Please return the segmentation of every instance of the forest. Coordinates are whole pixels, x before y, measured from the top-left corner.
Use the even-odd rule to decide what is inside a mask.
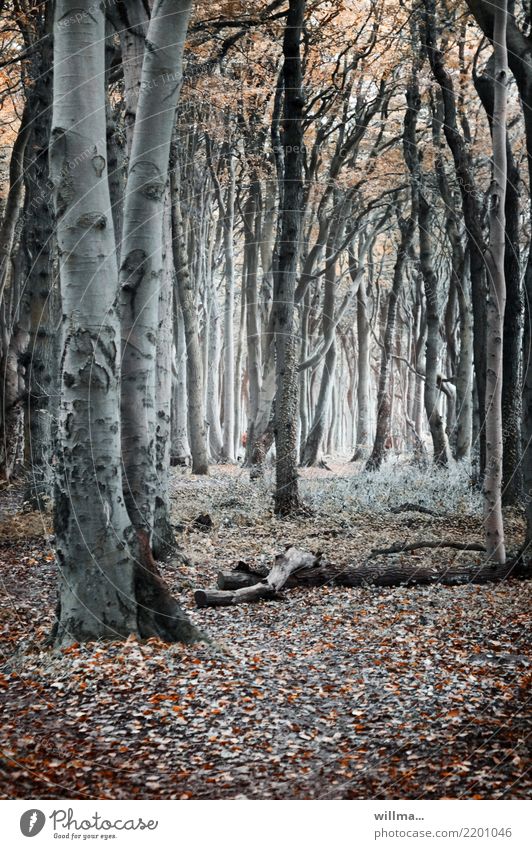
[[[532,548],[532,202],[532,5],[521,0],[0,0],[0,705],[0,799],[526,799],[531,666],[527,626]]]

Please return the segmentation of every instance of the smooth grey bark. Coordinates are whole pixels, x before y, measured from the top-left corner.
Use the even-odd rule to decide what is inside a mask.
[[[172,248],[172,237],[170,195],[167,189],[163,219],[163,274],[158,303],[158,321],[156,359],[156,403],[155,464],[158,483],[154,509],[154,518],[152,548],[155,559],[161,560],[167,557],[176,546],[170,516],[169,477],[171,450],[172,378],[174,330],[173,324],[174,306],[174,274]]]
[[[30,301],[29,342],[26,354],[25,461],[27,475],[24,499],[36,509],[41,509],[52,496],[53,479],[51,463],[55,430],[51,421],[56,418],[58,369],[55,344],[60,318],[58,290],[53,278],[53,253],[54,245],[52,197],[49,176],[48,152],[52,111],[52,71],[53,45],[51,37],[53,18],[51,7],[47,4],[41,23],[43,39],[32,61],[33,88],[31,92],[32,134],[31,146],[27,152],[25,170],[26,194],[24,214],[24,232],[21,240],[27,270],[26,283]]]
[[[367,312],[367,295],[364,280],[360,285],[357,292],[357,306],[356,319],[358,350],[357,365],[358,372],[357,379],[357,390],[356,448],[353,457],[353,461],[366,459],[370,444],[370,397],[369,393],[370,383],[370,330]]]
[[[103,7],[92,5],[79,15],[79,0],[57,0],[55,11],[54,69],[54,98],[50,159],[59,252],[63,323],[62,334],[60,423],[54,523],[60,578],[60,602],[52,639],[61,646],[77,641],[106,638],[124,638],[131,634],[191,642],[202,635],[191,625],[158,576],[149,546],[133,528],[124,503],[121,470],[121,444],[119,392],[120,328],[118,309],[118,273],[106,157],[106,124],[104,76],[105,15]]]
[[[335,293],[337,285],[337,262],[329,263],[325,273],[323,302],[321,319],[323,338],[330,340],[323,364],[318,397],[311,425],[302,452],[301,466],[313,466],[318,462],[319,452],[325,431],[326,421],[329,410],[335,375],[336,363],[335,321]],[[337,242],[339,224],[331,229],[327,249],[327,255],[331,256],[334,252]]]
[[[415,224],[414,218],[399,219],[401,237],[394,268],[393,281],[388,300],[385,328],[381,357],[377,395],[377,414],[374,443],[371,454],[366,464],[366,470],[371,471],[379,469],[385,457],[387,441],[390,435],[392,401],[390,387],[390,378],[397,312],[398,298],[403,285],[405,267],[414,234]]]
[[[438,372],[441,343],[440,338],[440,309],[438,295],[438,280],[434,267],[434,262],[431,232],[432,222],[431,207],[427,195],[427,188],[422,169],[416,134],[417,117],[421,106],[418,77],[418,68],[415,64],[406,95],[411,124],[409,135],[409,143],[405,149],[405,159],[410,172],[413,194],[415,192],[418,223],[419,253],[420,267],[424,285],[427,333],[426,339],[424,403],[433,445],[433,459],[436,465],[447,466],[449,461],[449,447],[443,419],[439,407]]]
[[[265,459],[274,441],[274,430],[276,379],[273,299],[275,271],[278,265],[281,218],[279,212],[282,208],[284,153],[281,137],[281,122],[283,103],[283,68],[277,78],[270,132],[272,151],[271,158],[275,166],[276,179],[269,175],[266,181],[264,223],[260,246],[263,275],[261,289],[261,351],[262,369],[256,413],[252,426],[252,437],[247,439],[245,463],[250,467],[250,479],[259,479],[263,477]]]
[[[264,471],[264,462],[274,440],[275,401],[276,387],[275,351],[273,332],[273,311],[265,331],[261,334],[269,340],[265,352],[265,359],[263,363],[262,376],[259,394],[257,413],[253,424],[252,439],[247,442],[246,462],[251,468],[250,475],[251,479],[260,479]]]
[[[447,466],[449,461],[449,447],[443,419],[439,409],[438,373],[440,349],[440,313],[438,299],[438,280],[434,269],[431,233],[431,217],[429,201],[421,193],[419,199],[419,224],[420,262],[425,286],[427,331],[425,365],[425,381],[424,402],[433,444],[433,458],[436,465]]]
[[[175,359],[173,389],[171,464],[177,466],[186,466],[191,458],[191,454],[188,436],[187,398],[188,394],[187,365],[187,359],[186,342],[182,310],[178,303],[174,303],[174,319]]]
[[[377,394],[377,412],[374,443],[372,451],[365,468],[369,471],[380,469],[385,456],[387,443],[390,437],[391,413],[393,399],[390,390],[390,375],[391,371],[398,303],[399,296],[403,286],[406,267],[413,242],[417,220],[418,194],[415,186],[411,186],[410,195],[410,213],[408,217],[398,218],[400,237],[395,263],[391,289],[389,293],[381,358]],[[418,107],[407,90],[407,107],[405,113],[403,135],[403,156],[411,171],[412,169],[410,161],[415,154],[416,146],[415,136]]]
[[[133,140],[133,136],[141,87],[142,70],[149,19],[145,3],[141,0],[120,0],[113,9],[115,26],[119,34],[124,82],[124,93],[125,109],[124,120],[125,124],[127,155],[131,155]]]
[[[521,278],[520,245],[521,226],[520,215],[520,174],[510,142],[507,138],[506,152],[507,160],[507,173],[505,208],[505,241],[504,272],[506,287],[506,305],[504,313],[502,409],[504,425],[503,440],[503,470],[502,501],[504,506],[519,504],[523,494],[522,451],[521,437],[522,419],[522,356],[524,299]],[[485,110],[492,130],[494,98],[494,55],[492,54],[482,74],[473,76],[475,87]]]
[[[196,296],[194,285],[190,272],[184,237],[180,202],[175,171],[172,171],[171,177],[172,195],[172,242],[177,296],[181,308],[186,346],[186,363],[189,441],[192,460],[192,474],[208,475],[208,459],[204,411],[203,390],[204,377]]]
[[[27,297],[19,305],[9,309],[5,302],[0,303],[1,352],[0,357],[0,421],[1,425],[0,438],[0,478],[8,482],[22,473],[24,455],[23,402],[25,387],[24,355],[28,344]],[[15,259],[11,289],[22,276],[19,250]],[[18,299],[18,294],[12,301],[16,306]]]
[[[234,206],[235,178],[234,159],[231,151],[229,151],[228,158],[229,181],[225,203],[223,232],[224,236],[225,272],[224,322],[223,329],[224,397],[223,442],[224,461],[231,463],[235,461],[234,452],[234,379],[235,367],[234,322],[235,282],[233,232],[234,228]]]
[[[273,269],[277,212],[276,205],[278,182],[269,175],[265,179],[262,190],[263,198],[263,213],[261,221],[261,226],[259,244],[262,273],[260,307],[260,316],[261,324],[267,324],[273,293]],[[266,344],[264,337],[262,342]]]
[[[301,369],[299,376],[299,429],[300,461],[302,461],[302,451],[306,443],[308,432],[310,416],[308,392],[309,386],[309,373],[307,369]],[[308,289],[304,296],[301,310],[300,329],[300,361],[303,362],[307,360],[309,353],[310,298],[310,292]]]
[[[208,425],[209,451],[214,462],[221,462],[223,458],[223,439],[220,418],[219,389],[219,369],[212,365],[220,362],[222,344],[221,333],[221,320],[214,294],[211,299],[209,321],[208,357],[206,418]]]
[[[105,69],[106,83],[106,121],[108,176],[117,253],[118,259],[120,255],[120,248],[119,241],[121,237],[122,229],[123,196],[125,183],[125,155],[122,135],[119,128],[121,111],[118,105],[112,102],[110,87],[112,64],[115,57],[115,31],[110,18],[106,18],[106,65]]]
[[[28,99],[25,104],[16,138],[12,149],[9,168],[9,186],[3,215],[0,227],[0,303],[3,301],[11,267],[15,234],[24,188],[24,173],[25,150],[31,135],[31,104]]]
[[[259,304],[258,281],[259,237],[261,221],[260,196],[260,185],[257,180],[253,179],[250,188],[248,201],[244,218],[246,234],[245,296],[246,310],[246,335],[247,369],[249,390],[248,422],[246,447],[254,442],[254,424],[258,411],[262,369],[261,330]]]
[[[244,252],[244,257],[240,295],[240,312],[234,364],[234,389],[233,394],[234,400],[233,433],[233,451],[235,459],[239,462],[241,458],[243,427],[242,409],[246,402],[247,390],[247,374],[243,366],[246,329],[246,269],[247,259]]]
[[[468,245],[474,332],[474,362],[480,425],[479,439],[480,457],[480,474],[484,474],[485,456],[485,435],[484,431],[486,371],[486,277],[483,251],[484,241],[481,202],[475,186],[471,146],[460,131],[458,124],[457,107],[453,78],[445,65],[443,54],[437,43],[436,8],[435,0],[424,0],[425,11],[423,36],[432,72],[438,84],[442,100],[444,117],[443,128],[446,141],[451,152],[462,201],[462,208]]]
[[[274,430],[276,378],[274,322],[275,318],[273,305],[269,306],[273,297],[274,271],[278,264],[278,246],[280,235],[281,216],[277,215],[277,232],[274,240],[273,235],[273,222],[268,220],[266,224],[267,231],[266,244],[261,240],[261,249],[264,262],[269,260],[269,265],[263,269],[263,277],[261,289],[261,312],[260,317],[261,337],[260,341],[262,370],[260,377],[256,412],[251,425],[251,437],[248,432],[245,463],[250,467],[250,479],[259,479],[263,476],[265,459],[274,441]],[[272,126],[272,138],[275,144],[278,143],[275,114]],[[271,204],[275,205],[276,193],[272,188],[268,196]],[[276,160],[284,160],[278,146]],[[282,195],[282,182],[278,186],[278,194]],[[272,208],[265,215],[273,215]],[[271,226],[272,232],[268,232]]]
[[[20,275],[20,251],[16,250],[16,231],[24,188],[25,153],[31,134],[31,106],[27,99],[11,154],[9,169],[9,184],[3,217],[0,226],[0,316],[2,320],[0,342],[0,478],[9,481],[20,465],[21,453],[21,433],[23,409],[24,376],[20,360],[27,344],[27,331],[19,323],[16,314],[19,297],[18,286]]]
[[[158,317],[158,297],[163,271],[162,237],[164,200],[174,119],[181,85],[183,51],[192,4],[191,0],[156,0],[148,28],[149,49],[145,50],[140,91],[125,193],[120,276],[121,291],[122,361],[122,443],[124,478],[124,493],[128,511],[135,528],[150,541],[158,482],[155,466],[156,432],[155,370]]]
[[[503,334],[506,297],[505,268],[505,208],[507,176],[507,87],[509,78],[508,57],[506,41],[507,9],[507,0],[493,0],[494,16],[493,38],[494,52],[494,93],[492,127],[493,168],[490,189],[489,228],[489,246],[486,253],[488,278],[486,400],[486,472],[484,478],[484,517],[487,559],[498,565],[504,565],[506,557],[502,508],[503,449],[502,391],[503,373]]]
[[[220,223],[223,235],[225,292],[224,297],[223,348],[223,437],[222,446],[224,462],[234,463],[235,397],[235,355],[234,332],[235,276],[234,245],[235,178],[234,154],[229,143],[224,147],[222,152],[227,161],[228,181],[225,199],[222,192],[222,188],[212,160],[212,146],[207,135],[207,156],[214,186],[218,207]]]
[[[470,283],[468,271],[465,267],[458,288],[458,294],[460,329],[460,348],[457,367],[456,384],[456,408],[457,412],[456,427],[456,438],[455,459],[460,460],[469,460],[471,452],[473,417],[473,350],[474,338],[473,318],[470,306]]]
[[[532,243],[529,247],[525,277],[525,338],[523,348],[523,374],[524,378],[523,395],[523,460],[522,464],[526,501],[527,533],[526,539],[528,549],[532,543],[532,361],[532,335],[531,331],[532,313],[530,306],[532,302]],[[532,38],[520,30],[516,18],[508,14],[506,35],[508,52],[508,62],[518,88],[521,100],[525,128],[529,183],[532,183],[532,71],[529,60],[532,49]],[[493,42],[494,22],[494,4],[485,0],[466,0],[467,4],[486,37]],[[532,208],[528,211],[532,218]],[[531,555],[528,551],[527,558]]]
[[[442,150],[441,129],[443,121],[443,105],[440,97],[433,104],[433,135],[436,152],[436,172],[439,190],[445,206],[445,229],[451,248],[451,280],[450,285],[455,293],[458,306],[459,332],[460,343],[458,352],[453,351],[452,359],[456,366],[456,387],[453,449],[456,460],[470,460],[472,439],[473,393],[474,378],[473,369],[474,345],[474,329],[471,305],[471,289],[469,257],[464,248],[463,239],[460,229],[460,218],[456,207],[455,196],[448,182],[445,163]],[[454,327],[447,327],[447,340],[451,338],[454,331]]]

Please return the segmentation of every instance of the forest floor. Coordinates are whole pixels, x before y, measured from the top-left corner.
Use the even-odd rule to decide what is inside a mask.
[[[421,539],[483,541],[480,502],[461,477],[420,474],[398,469],[381,473],[372,483],[353,465],[338,463],[331,470],[303,470],[302,491],[313,512],[292,522],[273,518],[268,484],[251,484],[243,468],[215,467],[208,479],[176,471],[171,484],[177,542],[190,560],[187,566],[174,557],[161,571],[193,619],[214,641],[214,645],[170,646],[155,640],[89,644],[58,652],[44,648],[54,614],[56,571],[46,516],[20,512],[16,488],[0,492],[0,504],[8,514],[0,525],[0,706],[0,798],[199,799],[387,799],[442,798],[513,799],[530,797],[531,786],[527,773],[531,663],[525,624],[530,605],[530,583],[514,580],[483,586],[396,588],[298,588],[286,590],[278,601],[227,608],[194,610],[192,587],[215,587],[216,572],[239,561],[268,561],[288,543],[323,552],[336,563],[358,563],[377,545]],[[438,549],[404,556],[432,563],[483,555]],[[523,519],[513,512],[506,517],[510,549],[522,542]],[[440,516],[389,512],[405,501],[429,504]],[[195,522],[200,513],[212,518],[210,529]]]

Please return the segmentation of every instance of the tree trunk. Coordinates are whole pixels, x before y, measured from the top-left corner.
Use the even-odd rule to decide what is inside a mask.
[[[157,477],[157,491],[155,501],[152,549],[155,559],[162,560],[172,552],[175,546],[175,541],[170,516],[169,478],[171,447],[172,389],[174,295],[170,197],[167,189],[163,221],[163,275],[159,295],[158,311],[159,309],[156,356],[156,410],[155,461]]]
[[[52,497],[52,471],[51,462],[55,435],[52,421],[56,414],[57,377],[56,348],[57,330],[60,320],[59,300],[53,278],[53,248],[54,244],[52,199],[49,183],[48,148],[50,135],[52,103],[52,69],[53,51],[51,38],[44,37],[38,55],[34,57],[32,72],[35,80],[31,95],[33,102],[31,110],[33,116],[31,153],[25,170],[26,188],[24,231],[21,242],[24,253],[30,305],[29,342],[26,358],[25,461],[27,477],[24,499],[36,509],[43,509],[46,500]],[[52,8],[47,4],[43,24],[43,36],[52,34]]]
[[[125,122],[127,154],[131,156],[135,123],[141,87],[143,59],[149,20],[145,2],[141,0],[128,0],[128,2],[117,2],[115,26],[119,35],[124,80]]]
[[[366,464],[366,469],[370,471],[377,470],[382,465],[386,452],[386,445],[390,432],[391,416],[390,379],[390,372],[392,361],[392,354],[395,331],[398,298],[402,287],[408,253],[413,240],[415,225],[414,217],[399,220],[401,236],[396,259],[392,284],[389,296],[384,337],[382,350],[377,397],[377,417],[375,437],[372,453]]]
[[[457,410],[455,459],[460,460],[469,460],[471,453],[473,417],[473,357],[474,335],[473,320],[470,307],[470,284],[468,268],[464,268],[462,279],[458,286],[459,319],[460,325],[460,348],[457,368],[456,387],[456,404]]]
[[[323,365],[318,398],[311,426],[302,453],[301,465],[308,467],[314,466],[318,461],[321,444],[323,440],[328,412],[330,405],[336,366],[336,344],[334,340],[335,332],[335,292],[337,284],[337,262],[329,262],[325,274],[322,316],[322,328],[323,338],[327,339],[330,333],[334,334],[333,339],[328,348]],[[338,224],[330,235],[327,247],[327,256],[332,256],[336,247]]]
[[[248,440],[246,448],[246,464],[251,467],[250,476],[254,480],[262,477],[264,461],[273,443],[274,435],[274,429],[273,420],[275,415],[274,402],[276,388],[275,345],[272,330],[273,326],[274,312],[272,308],[272,314],[266,329],[262,334],[263,342],[265,337],[268,344],[265,345],[265,358],[263,362],[262,376],[258,398],[258,408],[253,424],[251,436]]]
[[[187,369],[187,356],[183,317],[181,308],[178,303],[174,303],[174,331],[175,353],[172,429],[172,441],[171,464],[175,466],[187,466],[191,455],[188,436],[187,405],[188,390]]]
[[[91,6],[90,13],[79,15],[79,0],[57,0],[55,11],[54,73],[54,101],[51,141],[51,165],[59,251],[63,322],[62,335],[59,469],[56,478],[55,521],[56,547],[61,578],[58,617],[52,637],[60,647],[76,641],[125,638],[130,634],[190,642],[201,636],[186,618],[155,571],[147,537],[134,531],[125,507],[122,484],[119,387],[120,329],[117,307],[118,273],[106,161],[106,123],[104,77],[105,15],[103,7]]]
[[[484,483],[486,546],[488,560],[501,565],[505,562],[505,545],[501,498],[503,466],[502,384],[503,378],[503,334],[506,294],[504,258],[505,254],[505,207],[507,176],[507,136],[506,132],[508,71],[506,37],[507,0],[494,0],[494,25],[493,36],[495,61],[494,74],[494,99],[492,129],[493,167],[490,195],[489,224],[490,229],[489,246],[486,255],[488,275],[486,403],[486,471]]]
[[[4,302],[0,307],[0,325],[3,337],[0,360],[0,400],[1,422],[0,453],[0,479],[8,482],[19,476],[22,470],[24,455],[23,404],[25,389],[24,368],[23,363],[25,359],[24,354],[28,345],[27,320],[24,314],[22,322],[16,312],[8,317]],[[22,308],[25,312],[27,299],[23,300]],[[20,271],[16,269],[13,275],[20,276]],[[21,266],[18,261],[15,266]]]
[[[505,216],[506,220],[505,235],[504,273],[506,285],[506,307],[504,312],[502,414],[504,423],[503,438],[503,472],[502,499],[503,505],[515,505],[521,501],[523,487],[521,433],[522,405],[522,389],[523,295],[521,281],[520,256],[520,211],[519,190],[520,176],[509,139],[507,137],[506,148],[508,175],[506,185]],[[492,54],[481,76],[474,74],[475,87],[488,117],[491,132],[493,130],[494,82],[494,55]]]
[[[385,587],[402,586],[482,584],[494,582],[523,574],[519,562],[502,565],[489,564],[448,566],[440,569],[432,566],[411,565],[404,562],[390,564],[381,562],[373,564],[367,562],[362,565],[336,564],[326,561],[321,554],[312,554],[290,546],[284,553],[276,556],[275,564],[269,572],[262,566],[250,567],[241,561],[232,572],[219,572],[218,579],[218,590],[195,590],[196,605],[201,608],[236,605],[242,603],[277,599],[282,589],[296,586],[317,587],[325,586],[370,587]]]
[[[210,454],[215,462],[220,462],[223,458],[223,444],[220,417],[219,394],[219,370],[218,366],[221,356],[221,340],[220,317],[217,304],[213,292],[209,311],[210,315],[209,322],[209,336],[208,359],[209,366],[207,374],[207,404],[206,409],[208,426],[209,446]]]
[[[367,298],[365,281],[361,281],[357,294],[357,310],[356,317],[358,352],[357,366],[358,370],[357,389],[356,449],[353,456],[353,461],[366,459],[370,443],[370,399],[369,395],[370,385],[370,330],[367,312]]]
[[[32,131],[32,122],[31,105],[29,99],[25,105],[15,141],[12,149],[9,170],[9,185],[5,207],[0,229],[0,303],[3,301],[11,267],[15,233],[24,186],[24,167],[26,147]]]
[[[405,158],[411,175],[412,191],[416,196],[416,206],[418,219],[420,267],[424,285],[426,310],[427,338],[426,336],[424,402],[433,444],[433,458],[436,465],[447,466],[449,458],[448,443],[442,416],[439,409],[438,373],[440,346],[440,313],[438,299],[438,281],[434,268],[434,263],[431,233],[431,211],[429,202],[425,195],[426,189],[417,140],[416,129],[418,115],[421,104],[419,90],[417,65],[414,65],[413,74],[406,94],[410,119],[405,125]]]
[[[260,223],[260,184],[254,179],[250,188],[250,193],[248,202],[246,236],[246,249],[247,255],[245,284],[246,316],[247,367],[249,386],[249,406],[247,431],[246,454],[248,445],[253,445],[254,439],[254,427],[259,407],[259,397],[261,385],[262,363],[260,315],[259,311],[257,278],[258,266],[258,242]]]
[[[208,459],[203,402],[203,369],[196,295],[193,281],[190,274],[184,238],[180,202],[176,179],[175,170],[171,172],[172,234],[173,255],[176,278],[176,289],[182,313],[186,344],[187,394],[188,402],[188,425],[193,474],[208,475]]]
[[[467,237],[471,283],[474,335],[474,361],[481,430],[479,434],[480,450],[480,472],[483,476],[485,463],[485,435],[484,431],[486,380],[486,298],[485,263],[483,253],[482,211],[480,205],[479,194],[475,188],[471,148],[459,132],[453,78],[445,66],[442,52],[437,45],[435,0],[424,0],[425,8],[425,27],[424,38],[432,71],[440,89],[443,104],[444,118],[443,127],[446,140],[453,157],[453,161],[462,199],[462,208]]]
[[[303,157],[303,115],[304,99],[302,85],[302,65],[300,51],[306,0],[290,0],[283,44],[284,64],[283,68],[284,98],[283,127],[284,161],[279,258],[274,281],[274,322],[276,357],[276,396],[275,419],[276,467],[275,512],[281,515],[291,515],[300,508],[297,467],[297,410],[298,404],[297,357],[294,302],[303,208],[303,184],[302,179]]]
[[[145,51],[140,92],[125,194],[120,276],[123,353],[122,364],[122,444],[124,471],[124,496],[133,525],[151,539],[157,484],[155,461],[156,410],[155,391],[155,373],[158,318],[158,295],[163,273],[163,212],[172,133],[182,77],[182,60],[187,29],[192,4],[191,0],[156,0],[148,30],[149,50]]]
[[[525,338],[523,348],[523,373],[524,377],[523,400],[523,461],[522,465],[525,488],[527,525],[527,541],[529,548],[532,543],[532,359],[532,311],[530,306],[532,302],[532,242],[529,248],[525,277]],[[508,15],[507,28],[508,62],[518,88],[521,100],[525,128],[529,181],[532,186],[532,72],[529,59],[532,49],[532,39],[520,30],[514,15]],[[465,0],[485,35],[493,42],[494,20],[494,4],[485,0]],[[532,221],[532,206],[528,211]]]
[[[229,185],[228,185],[223,224],[225,263],[225,289],[224,312],[223,349],[224,380],[223,419],[223,457],[225,462],[234,463],[234,434],[235,422],[234,411],[235,405],[234,400],[235,366],[234,330],[235,271],[234,266],[234,210],[235,178],[234,159],[231,150],[228,154]]]
[[[430,206],[427,200],[420,193],[419,204],[419,223],[420,261],[425,287],[427,332],[425,366],[425,383],[424,402],[433,444],[433,458],[436,465],[447,466],[449,459],[449,447],[442,416],[439,410],[438,371],[440,348],[440,314],[438,300],[438,284],[433,262],[432,241],[430,235],[431,221]]]
[[[115,28],[109,15],[106,19],[106,48],[105,52],[106,62],[105,68],[106,88],[106,123],[107,145],[107,165],[117,256],[120,264],[120,242],[122,231],[123,198],[125,182],[125,153],[120,126],[121,112],[120,105],[114,101],[111,92],[110,80],[112,71],[112,63],[115,56]]]

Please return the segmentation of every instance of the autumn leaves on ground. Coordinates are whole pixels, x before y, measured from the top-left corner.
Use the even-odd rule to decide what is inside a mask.
[[[262,484],[250,484],[246,470],[218,466],[207,480],[176,472],[172,484],[176,541],[189,558],[184,566],[175,558],[163,567],[165,578],[215,644],[186,647],[158,642],[93,643],[58,652],[43,647],[53,619],[56,579],[51,540],[45,537],[46,517],[20,512],[15,489],[4,490],[0,497],[11,514],[0,530],[0,590],[2,595],[0,700],[2,705],[0,787],[1,798],[208,798],[346,799],[353,798],[523,798],[527,796],[526,699],[531,677],[525,629],[530,585],[516,580],[485,586],[350,589],[334,587],[288,589],[277,602],[193,611],[192,587],[214,586],[217,571],[242,559],[251,564],[267,561],[289,541],[347,564],[361,561],[377,543],[451,538],[482,541],[482,526],[476,496],[451,490],[449,480],[433,476],[426,491],[438,516],[389,512],[405,499],[397,486],[389,487],[384,470],[369,493],[353,464],[337,465],[332,471],[302,471],[302,492],[313,509],[307,518],[291,521],[273,519]],[[479,555],[441,549],[402,555],[433,563]],[[509,546],[518,547],[523,531],[520,518],[507,515]],[[208,513],[213,527],[194,523],[198,515]]]

